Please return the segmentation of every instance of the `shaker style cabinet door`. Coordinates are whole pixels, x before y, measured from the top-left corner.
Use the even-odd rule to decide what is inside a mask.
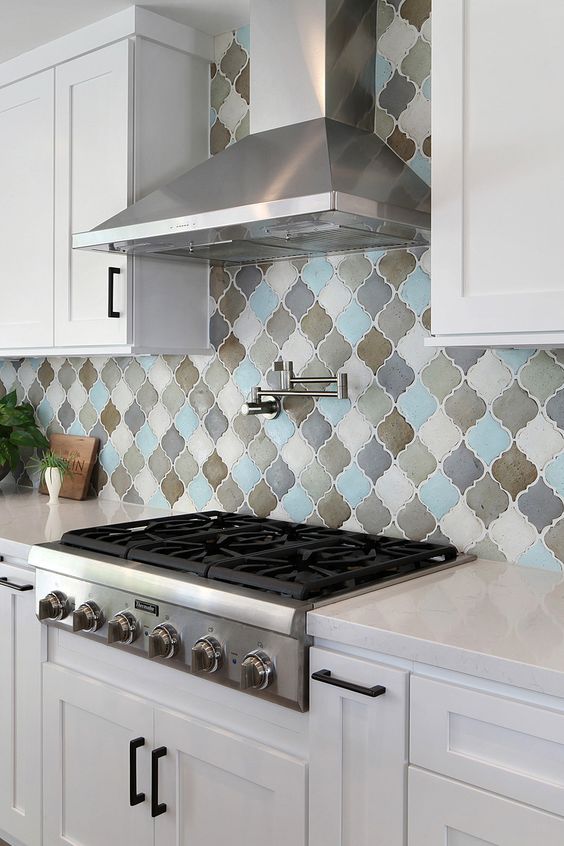
[[[26,347],[53,345],[53,274],[54,72],[50,70],[0,89],[0,251],[2,258],[0,273],[0,349],[15,347],[23,351]]]
[[[401,670],[320,649],[315,648],[310,651],[311,690],[310,701],[310,846],[404,846],[407,763],[407,696],[408,674]],[[380,695],[367,695],[371,691]]]
[[[290,846],[306,846],[306,763],[254,741],[192,719],[182,717],[164,710],[157,710],[155,714],[155,744],[163,755],[154,762],[158,794],[152,798],[158,814],[155,824],[155,846]]]
[[[0,842],[5,835],[29,846],[40,846],[41,840],[41,664],[43,631],[35,615],[33,582],[34,578],[32,573],[0,563],[0,641],[2,646],[0,656]]]
[[[72,234],[93,228],[124,209],[131,201],[133,93],[133,44],[125,40],[70,61],[56,68],[56,182],[55,205],[55,345],[60,346],[118,345],[128,343],[131,329],[128,266],[126,257],[108,253],[72,250]]]
[[[409,778],[408,846],[537,846],[561,846],[564,841],[564,819],[451,780],[410,767]]]
[[[487,344],[489,334],[497,344],[534,344],[534,332],[539,343],[559,342],[564,344],[564,274],[562,270],[562,235],[564,227],[564,146],[557,141],[564,135],[564,111],[558,103],[558,93],[564,85],[564,54],[560,40],[564,24],[564,4],[559,0],[545,0],[535,5],[534,34],[531,25],[529,0],[433,0],[432,134],[433,138],[432,330],[448,347],[449,335],[458,337],[456,343]],[[524,57],[529,73],[518,73],[515,57]]]
[[[115,844],[134,844],[138,846],[153,846],[153,826],[150,813],[150,792],[149,765],[153,736],[153,707],[137,697],[69,670],[45,664],[43,681],[44,721],[44,793],[43,797],[44,817],[43,846],[109,846]]]

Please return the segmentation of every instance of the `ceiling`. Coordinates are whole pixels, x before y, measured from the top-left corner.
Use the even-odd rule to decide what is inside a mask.
[[[0,0],[0,63],[121,10],[133,4],[130,0]],[[149,0],[139,5],[213,35],[219,34],[248,23],[250,0]]]

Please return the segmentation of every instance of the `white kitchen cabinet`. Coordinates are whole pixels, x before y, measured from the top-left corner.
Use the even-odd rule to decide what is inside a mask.
[[[89,230],[125,208],[132,200],[132,178],[133,62],[134,46],[130,40],[124,40],[66,63],[56,69],[56,156],[55,345],[60,346],[79,346],[85,343],[125,345],[131,337],[131,279],[127,258],[105,253],[71,250],[72,232]],[[114,287],[113,296],[109,292],[110,285]]]
[[[307,765],[304,761],[248,738],[160,707],[143,698],[52,663],[44,666],[44,846],[106,846],[130,841],[138,846],[223,846],[228,842],[234,846],[306,846]],[[136,750],[136,791],[144,794],[143,802],[130,806],[130,743],[140,738],[146,742]]]
[[[206,159],[209,153],[209,62],[201,55],[207,51],[207,37],[150,13],[135,10],[132,22],[115,15],[99,32],[100,44],[94,50],[91,30],[82,30],[65,39],[64,61],[47,72],[0,88],[0,171],[10,190],[3,197],[0,219],[4,260],[0,288],[7,307],[0,317],[0,356],[169,353],[204,352],[209,348],[208,263],[132,258],[121,254],[71,250],[72,234],[96,227],[148,193]],[[77,57],[67,58],[74,38]],[[0,76],[8,74],[7,64],[0,66]],[[38,63],[43,55],[43,48],[38,48]]]
[[[34,612],[34,573],[4,563],[0,563],[0,681],[0,842],[3,837],[14,838],[27,846],[39,846],[41,839],[41,670],[43,632]]]
[[[49,70],[0,89],[0,250],[2,257],[0,273],[0,344],[9,347],[21,347],[53,344],[53,260],[54,100],[54,72]]]
[[[533,808],[415,768],[409,767],[409,807],[408,846],[535,846],[561,846],[564,841],[564,820]]]
[[[111,844],[131,843],[137,846],[150,846],[153,842],[153,826],[150,811],[149,761],[153,735],[153,708],[142,699],[65,669],[45,664],[43,680],[44,735],[44,778],[43,782],[44,820],[43,846],[107,846]],[[145,800],[132,805],[130,801],[130,757],[131,743],[139,738],[146,742],[135,751],[136,791],[145,794]]]
[[[403,846],[405,841],[407,757],[407,731],[408,673],[403,670],[314,647],[310,653],[310,667],[312,674],[329,671],[336,686],[312,679],[310,703],[310,846]],[[374,696],[366,695],[366,691],[376,687],[385,688],[385,694]],[[361,686],[365,693],[356,692],[351,686]]]
[[[564,7],[560,0],[548,0],[535,6],[534,38],[531,34],[528,0],[433,0],[432,134],[433,138],[432,345],[564,346],[564,275],[561,269],[561,244],[564,221],[563,191],[564,149],[556,141],[564,131],[564,111],[555,105],[564,81],[564,59],[560,36],[564,23]],[[515,57],[527,56],[527,66],[536,72],[522,75],[516,83]]]
[[[166,755],[159,762],[159,802],[166,803],[166,811],[155,819],[155,846],[194,846],[199,843],[208,846],[224,846],[227,842],[233,846],[306,846],[306,763],[244,737],[160,709],[155,712],[155,742],[166,749]]]

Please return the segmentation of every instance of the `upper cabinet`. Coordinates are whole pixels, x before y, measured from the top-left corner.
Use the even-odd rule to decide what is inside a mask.
[[[128,257],[118,254],[72,250],[72,233],[94,228],[159,186],[206,159],[209,154],[209,38],[148,12],[134,8],[51,44],[51,54],[35,50],[36,62],[51,61],[55,67],[0,87],[0,172],[4,188],[0,220],[1,269],[0,288],[5,305],[0,316],[0,355],[17,356],[54,353],[69,355],[205,352],[208,347],[208,269],[206,264]],[[0,84],[5,76],[8,64],[0,67]],[[13,72],[26,72],[16,59]]]
[[[0,276],[0,344],[10,347],[27,346],[51,346],[53,342],[53,244],[54,230],[53,207],[54,157],[54,72],[49,70],[0,90],[0,243],[1,253]]]
[[[564,59],[560,35],[564,20],[564,8],[558,0],[548,0],[535,6],[534,35],[527,0],[433,0],[433,208],[432,235],[432,344],[480,346],[564,346],[564,275],[561,264],[561,244],[564,215],[564,148],[558,142],[564,131],[564,112],[558,105],[558,92],[564,83]]]

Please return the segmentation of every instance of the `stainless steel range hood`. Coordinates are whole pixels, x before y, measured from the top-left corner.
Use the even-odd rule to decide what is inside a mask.
[[[73,247],[143,255],[206,259],[215,262],[242,264],[285,258],[428,244],[430,235],[430,189],[375,133],[376,0],[252,0],[251,17],[253,48],[251,97],[253,134],[141,200],[92,231],[73,235]]]

